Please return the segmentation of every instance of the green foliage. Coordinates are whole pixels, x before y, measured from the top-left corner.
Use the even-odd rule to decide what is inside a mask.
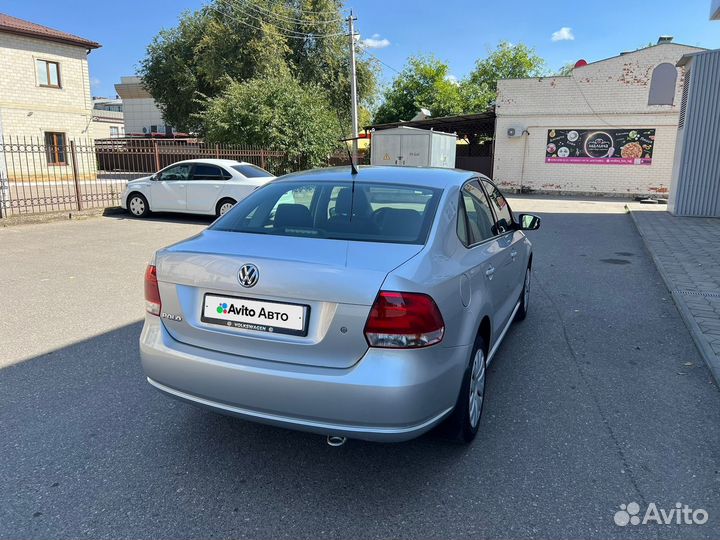
[[[575,62],[571,62],[562,66],[558,71],[557,75],[560,76],[567,76],[571,75],[573,70],[575,66]]]
[[[222,94],[209,100],[205,110],[200,115],[201,126],[207,140],[211,142],[246,144],[274,150],[286,151],[290,160],[305,167],[326,165],[328,157],[337,146],[340,132],[338,117],[324,98],[322,90],[316,85],[303,85],[289,75],[276,74],[243,82],[230,82]]]
[[[434,116],[443,116],[461,113],[461,101],[457,83],[448,79],[449,71],[448,65],[432,56],[415,56],[409,58],[407,65],[395,79],[390,88],[386,90],[383,103],[378,108],[375,117],[375,122],[379,123],[392,122],[400,120],[409,120],[417,113],[420,108],[428,108]]]
[[[500,42],[496,49],[490,51],[487,57],[477,61],[474,68],[468,77],[456,83],[448,80],[449,68],[447,64],[432,57],[411,57],[407,65],[384,93],[384,101],[377,111],[375,122],[380,123],[408,120],[422,107],[428,108],[435,117],[458,114],[480,112],[486,110],[495,99],[497,91],[497,80],[505,78],[517,78],[539,76],[544,73],[545,61],[532,49],[523,44],[512,45],[506,42]]]
[[[194,131],[207,124],[201,121],[207,100],[222,95],[233,81],[242,82],[270,76],[291,76],[304,85],[315,87],[330,106],[336,110],[345,124],[349,125],[349,48],[341,11],[341,0],[215,0],[198,11],[183,14],[176,28],[161,31],[150,44],[140,69],[144,84],[157,101],[167,122],[183,131]],[[368,106],[376,92],[377,65],[358,51],[357,66],[359,99]],[[299,33],[329,36],[298,39],[291,37]]]

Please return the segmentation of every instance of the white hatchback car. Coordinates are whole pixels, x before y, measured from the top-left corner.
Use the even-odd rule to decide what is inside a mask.
[[[130,181],[121,197],[121,206],[136,217],[143,217],[154,211],[167,212],[180,212],[221,216],[234,205],[262,185],[275,178],[271,173],[253,164],[226,159],[192,159],[175,163],[150,176]]]

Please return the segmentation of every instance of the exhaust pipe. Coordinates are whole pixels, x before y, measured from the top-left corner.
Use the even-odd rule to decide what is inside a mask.
[[[342,436],[331,435],[327,435],[327,444],[332,447],[338,447],[342,446],[347,442],[347,438]]]

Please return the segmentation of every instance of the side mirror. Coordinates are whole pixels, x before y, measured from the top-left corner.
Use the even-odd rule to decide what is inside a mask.
[[[531,214],[519,214],[519,221],[518,225],[520,230],[537,230],[540,226],[541,220],[538,216]]]

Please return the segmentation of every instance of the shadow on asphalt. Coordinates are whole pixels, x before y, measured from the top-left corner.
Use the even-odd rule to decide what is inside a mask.
[[[130,220],[172,223],[187,224],[210,225],[216,218],[213,216],[198,214],[177,213],[165,212],[155,212],[150,214],[144,218],[138,218],[134,217],[128,212],[119,209],[111,213],[107,213],[103,216],[106,218],[121,220]]]

